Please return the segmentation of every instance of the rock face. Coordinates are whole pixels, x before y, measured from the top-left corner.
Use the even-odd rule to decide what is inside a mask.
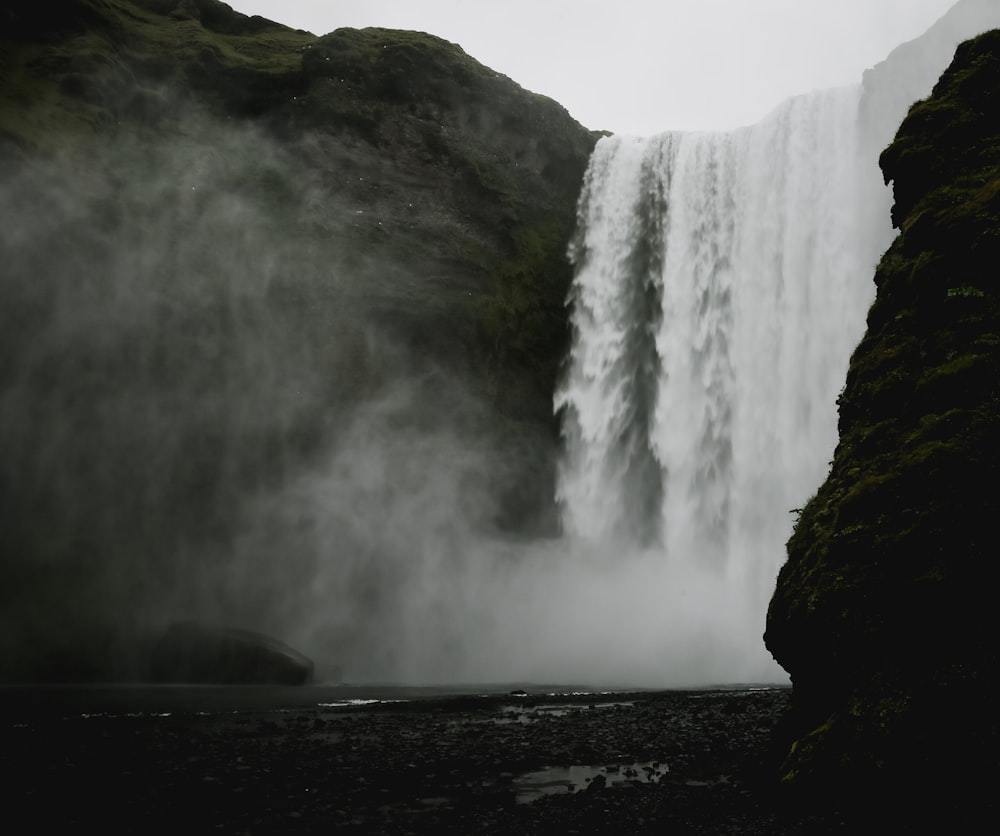
[[[352,427],[404,472],[447,461],[479,527],[509,535],[552,531],[558,430],[550,399],[570,331],[564,301],[572,274],[566,256],[582,176],[596,138],[558,105],[479,64],[455,45],[423,33],[343,29],[322,37],[237,13],[219,0],[62,0],[49,4],[15,0],[0,10],[0,414],[0,565],[0,679],[129,677],[106,663],[127,655],[116,643],[182,617],[212,617],[278,634],[316,587],[317,558],[299,516],[247,546],[246,528],[275,526],[255,506],[281,510],[283,492],[330,459]],[[401,576],[354,555],[393,553],[350,532],[389,529],[394,475],[367,500],[346,500],[343,528],[322,538],[349,577],[330,592],[390,608],[383,579]],[[448,440],[447,455],[429,451],[414,465],[405,457],[431,437]],[[381,437],[359,413],[370,407],[392,424]],[[496,454],[487,467],[455,452],[471,448]],[[325,644],[352,640],[345,625]],[[328,506],[312,530],[328,525]]]
[[[1000,257],[1000,34],[998,30],[963,44],[929,98],[914,105],[880,162],[896,198],[892,218],[900,233],[876,269],[877,298],[869,313],[867,333],[855,351],[840,402],[840,440],[828,479],[800,513],[768,612],[766,644],[793,679],[794,706],[780,778],[789,787],[843,799],[895,789],[910,793],[933,785],[930,805],[964,789],[974,794],[997,777],[997,724],[994,700],[997,666],[993,566],[997,553],[995,514],[1000,502],[1000,293],[996,265]]]
[[[60,14],[39,14],[37,4],[18,1],[8,11],[0,137],[13,157],[101,151],[111,142],[184,143],[194,152],[209,150],[220,123],[265,132],[254,175],[263,189],[252,198],[266,208],[264,221],[282,224],[315,259],[343,269],[377,261],[387,280],[363,290],[385,322],[434,358],[467,371],[506,416],[552,424],[551,393],[567,335],[564,299],[572,273],[564,253],[575,222],[575,203],[595,135],[575,122],[557,102],[531,93],[468,56],[458,46],[421,32],[343,29],[321,37],[242,15],[216,0],[59,0]],[[113,158],[97,160],[96,177],[127,174]],[[429,339],[428,316],[451,332],[445,339]],[[290,155],[298,166],[280,165],[274,155]]]

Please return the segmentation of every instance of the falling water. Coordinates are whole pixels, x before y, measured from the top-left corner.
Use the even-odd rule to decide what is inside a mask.
[[[764,614],[794,515],[821,481],[836,440],[835,399],[871,297],[873,264],[890,239],[889,202],[876,162],[912,101],[928,92],[960,39],[1000,20],[996,0],[964,0],[929,33],[865,74],[862,87],[794,99],[753,127],[729,133],[604,139],[594,153],[581,204],[572,299],[576,339],[557,401],[567,442],[558,488],[568,537],[527,542],[496,534],[497,484],[521,477],[520,451],[492,449],[478,429],[495,414],[454,380],[430,374],[384,325],[377,281],[419,280],[422,267],[378,255],[342,257],[339,232],[303,247],[294,195],[311,195],[297,210],[309,219],[342,217],[341,196],[314,193],[309,166],[255,131],[184,110],[184,136],[122,133],[110,155],[82,175],[70,158],[1,171],[0,416],[0,530],[6,566],[0,604],[0,677],[126,675],[141,669],[145,638],[175,619],[201,618],[274,634],[314,658],[319,676],[383,682],[571,682],[612,687],[701,685],[782,677],[761,642]],[[272,204],[271,182],[287,183],[288,203]]]
[[[612,544],[619,553],[658,550],[669,569],[667,599],[697,576],[721,594],[750,601],[747,611],[761,621],[793,519],[791,511],[819,487],[837,439],[836,398],[874,293],[871,272],[892,230],[860,228],[872,200],[887,203],[871,163],[859,153],[858,109],[861,87],[827,91],[792,99],[757,125],[727,133],[670,133],[650,138],[603,138],[593,155],[580,204],[578,237],[570,253],[577,269],[571,299],[575,337],[567,374],[555,402],[564,412],[565,457],[561,467],[559,493],[567,534],[589,542]]]

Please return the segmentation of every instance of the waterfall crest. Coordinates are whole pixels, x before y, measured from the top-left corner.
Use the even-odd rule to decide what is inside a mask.
[[[562,411],[566,451],[560,468],[558,494],[567,535],[622,550],[657,550],[671,568],[668,581],[684,589],[692,572],[748,593],[761,621],[792,523],[791,509],[814,491],[823,477],[837,439],[836,398],[874,293],[871,277],[876,260],[891,238],[887,193],[860,152],[859,85],[793,98],[755,126],[724,133],[670,133],[650,138],[608,137],[595,149],[580,202],[578,235],[570,254],[577,271],[570,299],[575,334],[567,371],[554,403]],[[861,228],[873,200],[884,205],[882,230]]]

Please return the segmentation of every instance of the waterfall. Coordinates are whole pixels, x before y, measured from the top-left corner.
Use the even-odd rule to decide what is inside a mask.
[[[872,161],[860,155],[859,85],[791,99],[755,126],[724,133],[670,133],[650,138],[607,137],[595,148],[580,201],[578,233],[570,254],[577,270],[570,298],[575,333],[567,372],[554,402],[562,414],[566,445],[557,488],[567,536],[605,546],[619,556],[655,550],[670,569],[659,577],[666,601],[698,576],[727,600],[741,601],[760,625],[793,521],[792,508],[803,504],[824,478],[837,438],[836,399],[875,292],[871,273],[890,236],[887,195]],[[881,229],[863,227],[873,201],[883,207]]]

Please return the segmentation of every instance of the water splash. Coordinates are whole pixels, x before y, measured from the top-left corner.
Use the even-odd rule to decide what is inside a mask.
[[[837,438],[836,398],[875,291],[870,278],[877,258],[892,236],[886,211],[880,230],[861,228],[862,210],[875,201],[888,208],[888,198],[859,149],[862,139],[857,118],[861,87],[824,91],[791,100],[757,125],[727,133],[671,133],[649,138],[609,137],[598,143],[580,202],[579,233],[570,253],[577,273],[570,297],[575,334],[568,370],[554,403],[564,414],[565,457],[561,465],[558,494],[567,535],[591,543],[604,543],[621,556],[654,550],[662,555],[665,608],[697,578],[707,610],[742,601],[750,618],[761,620],[793,520],[788,511],[808,497],[822,481]]]

